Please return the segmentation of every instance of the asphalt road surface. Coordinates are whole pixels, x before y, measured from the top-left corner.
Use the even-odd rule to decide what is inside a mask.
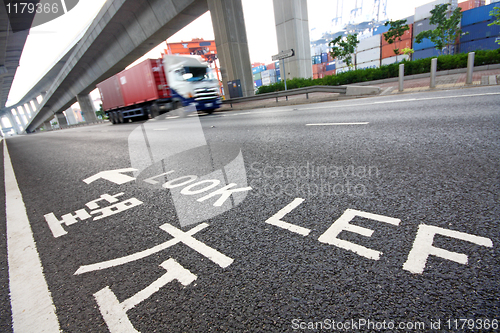
[[[113,125],[108,124],[8,138],[2,144],[5,184],[1,227],[1,332],[33,332],[263,332],[326,331],[498,331],[500,316],[500,239],[499,234],[500,92],[497,86],[231,112]]]

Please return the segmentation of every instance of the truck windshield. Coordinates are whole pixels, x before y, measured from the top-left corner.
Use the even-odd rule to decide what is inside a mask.
[[[207,67],[184,67],[184,72],[182,75],[184,80],[189,81],[214,80],[211,69]]]

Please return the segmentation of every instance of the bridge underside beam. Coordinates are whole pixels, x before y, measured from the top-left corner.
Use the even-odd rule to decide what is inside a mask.
[[[208,10],[207,0],[108,0],[103,7],[71,55],[42,102],[40,110],[28,126],[28,130],[35,129],[55,113],[59,113],[68,108],[76,101],[76,96],[89,93],[95,88],[96,84],[121,71],[137,59],[203,14]]]

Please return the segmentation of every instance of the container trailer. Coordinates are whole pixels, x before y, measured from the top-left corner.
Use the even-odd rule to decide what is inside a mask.
[[[207,64],[200,62],[196,57],[166,55],[161,59],[148,59],[105,80],[97,85],[102,99],[103,109],[110,120],[114,124],[137,120],[144,120],[150,117],[154,118],[160,114],[192,104],[196,107],[197,111],[204,111],[210,114],[221,105],[218,82],[214,74]]]

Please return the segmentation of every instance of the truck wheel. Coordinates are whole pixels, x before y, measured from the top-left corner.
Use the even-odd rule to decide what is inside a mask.
[[[211,114],[216,110],[214,109],[208,109],[203,112],[205,112],[209,114]]]
[[[155,102],[151,105],[150,110],[150,114],[153,119],[159,116],[160,114],[160,112],[158,104]]]
[[[117,122],[120,123],[124,123],[125,121],[123,115],[124,114],[120,111],[118,111],[117,114]]]
[[[110,120],[112,124],[116,124],[116,122],[115,113],[113,112],[109,112],[108,114],[109,120]]]

